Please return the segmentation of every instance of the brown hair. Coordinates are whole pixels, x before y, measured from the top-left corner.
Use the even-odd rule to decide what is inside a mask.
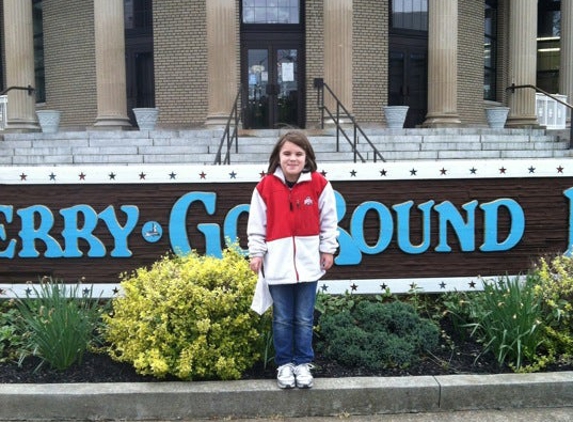
[[[269,174],[273,174],[280,165],[280,150],[287,141],[292,143],[303,149],[305,152],[305,156],[306,160],[303,172],[313,172],[317,170],[316,157],[312,146],[306,135],[301,131],[296,130],[287,132],[279,138],[272,151],[269,160],[269,166],[267,172]]]

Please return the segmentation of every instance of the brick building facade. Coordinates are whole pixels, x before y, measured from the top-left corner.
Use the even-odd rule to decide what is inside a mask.
[[[242,11],[250,3],[239,0],[148,1],[98,0],[102,12],[96,12],[94,1],[70,2],[59,0],[29,1],[42,6],[43,36],[34,38],[34,43],[42,42],[46,102],[36,102],[23,92],[9,92],[8,129],[35,130],[35,109],[57,109],[62,111],[62,128],[81,129],[97,126],[124,128],[134,124],[131,109],[138,105],[132,92],[147,83],[153,95],[153,105],[160,109],[159,127],[180,128],[220,125],[230,111],[239,86],[243,89],[242,102],[243,110],[248,106],[251,80],[246,63],[250,48],[259,52],[272,46],[273,40],[296,35],[302,42],[303,48],[296,51],[295,66],[302,65],[300,73],[295,69],[296,95],[304,97],[298,106],[303,115],[294,124],[309,128],[320,125],[320,114],[316,104],[315,78],[323,78],[362,125],[384,125],[382,107],[390,103],[408,103],[414,84],[399,86],[401,82],[416,80],[424,99],[418,100],[419,116],[411,126],[485,126],[484,108],[492,105],[508,105],[511,109],[510,124],[525,126],[535,126],[534,93],[523,90],[510,95],[504,89],[511,84],[535,84],[536,57],[530,55],[529,45],[537,39],[536,28],[522,28],[514,16],[526,16],[532,21],[538,20],[537,0],[500,0],[493,2],[469,0],[410,1],[350,0],[319,0],[267,2],[269,11],[276,4],[298,4],[301,19],[289,28],[266,21],[244,22]],[[19,53],[35,49],[33,45],[11,42],[34,27],[30,6],[20,0],[0,0],[0,23],[1,88],[35,83],[29,66],[10,66],[9,62],[30,61]],[[495,4],[496,17],[495,94],[493,100],[484,100],[484,30],[485,6]],[[97,22],[106,33],[106,14],[116,14],[128,3],[134,12],[151,13],[150,28],[120,28],[125,38],[98,35]],[[137,47],[138,31],[149,36],[146,47],[152,54],[152,76],[137,82],[137,61],[141,54]],[[571,96],[572,52],[561,49],[562,60],[560,93]],[[400,7],[405,9],[404,16],[434,22],[421,28],[396,25]],[[404,60],[404,70],[395,67],[401,53],[419,58],[414,67]],[[274,127],[282,125],[278,111],[274,117],[262,122],[260,127]],[[569,15],[560,26],[561,37],[572,36]],[[110,62],[111,52],[127,59],[127,64]],[[562,8],[570,12],[572,0],[562,0]],[[457,28],[456,39],[451,42],[448,29]],[[25,23],[15,28],[9,25],[15,18]],[[412,54],[407,43],[420,47]],[[455,57],[455,64],[439,57]],[[274,69],[262,78],[272,78]],[[525,34],[526,39],[510,42]],[[420,11],[406,10],[417,5]],[[399,97],[390,96],[393,88]]]

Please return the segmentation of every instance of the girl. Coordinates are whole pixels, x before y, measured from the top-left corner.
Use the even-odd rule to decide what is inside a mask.
[[[291,131],[283,135],[276,144],[270,156],[267,175],[260,181],[253,192],[247,229],[250,260],[250,268],[259,275],[259,283],[267,282],[273,305],[273,335],[275,351],[275,362],[278,367],[277,382],[279,388],[310,388],[314,385],[311,371],[314,354],[312,346],[314,309],[318,281],[333,264],[333,255],[337,248],[337,218],[334,192],[330,183],[318,172],[313,149],[307,137],[300,131]]]

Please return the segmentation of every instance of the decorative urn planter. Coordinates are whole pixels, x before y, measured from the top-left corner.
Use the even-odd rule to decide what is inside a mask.
[[[490,108],[486,108],[485,110],[487,123],[490,128],[504,128],[510,108],[506,107],[494,107]]]
[[[388,128],[403,128],[406,118],[409,106],[384,106],[383,109],[386,122]]]
[[[158,118],[159,112],[159,108],[133,108],[133,110],[139,130],[143,131],[147,131],[154,130]]]
[[[62,111],[54,110],[37,110],[36,113],[41,129],[43,133],[54,133],[58,132],[61,116]]]

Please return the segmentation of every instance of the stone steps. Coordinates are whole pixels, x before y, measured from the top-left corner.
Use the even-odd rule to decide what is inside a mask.
[[[5,166],[92,164],[120,164],[127,165],[147,163],[152,164],[184,163],[195,164],[213,164],[223,132],[220,128],[195,130],[119,131],[103,131],[61,132],[53,134],[31,133],[5,133],[0,136],[0,165]],[[415,129],[391,129],[369,128],[364,132],[387,161],[411,160],[531,158],[571,157],[569,142],[562,133],[554,133],[540,129],[499,129],[477,128]],[[276,141],[283,131],[279,130],[262,130],[258,131],[242,131],[238,141],[238,154],[232,146],[231,163],[266,163]],[[336,131],[331,129],[307,131],[319,162],[354,162],[352,147],[343,135],[339,134],[337,149]],[[373,161],[375,155],[372,148],[363,136],[359,136],[355,148],[366,161]]]

